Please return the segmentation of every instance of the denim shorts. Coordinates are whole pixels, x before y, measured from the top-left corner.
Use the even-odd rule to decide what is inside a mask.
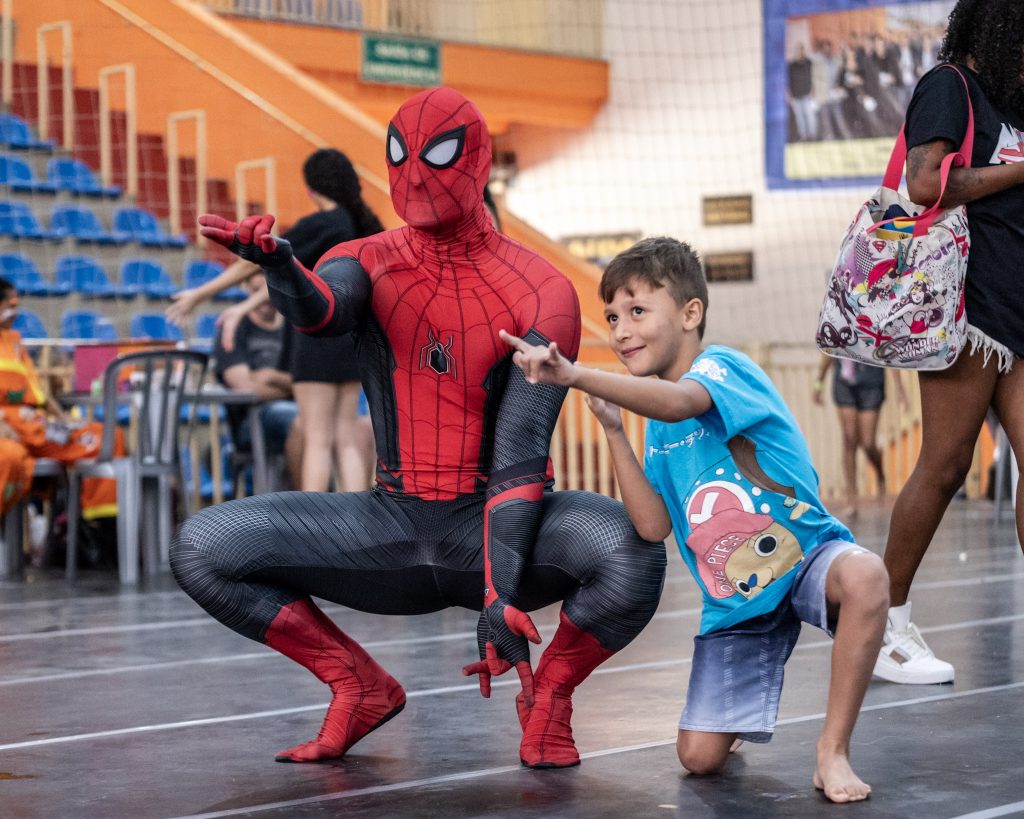
[[[827,542],[811,552],[804,561],[786,598],[770,613],[738,624],[732,628],[696,636],[686,703],[679,722],[679,729],[708,732],[737,733],[740,739],[756,743],[769,743],[776,723],[786,663],[799,637],[803,621],[833,636],[835,625],[828,617],[826,593],[827,572],[835,558],[850,550],[866,551],[854,543],[836,540]]]
[[[833,399],[835,404],[840,407],[853,407],[860,411],[875,411],[880,409],[885,399],[885,386],[861,385],[852,385],[836,377],[833,388]]]

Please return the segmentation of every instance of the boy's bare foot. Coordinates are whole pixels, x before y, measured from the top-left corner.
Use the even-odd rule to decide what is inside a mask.
[[[823,791],[825,796],[832,802],[841,803],[865,800],[871,794],[871,786],[861,780],[853,771],[846,756],[839,753],[824,753],[819,749],[817,763],[812,782],[816,788]]]

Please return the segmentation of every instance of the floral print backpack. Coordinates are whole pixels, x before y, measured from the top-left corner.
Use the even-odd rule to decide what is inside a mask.
[[[966,211],[963,206],[943,210],[939,206],[953,165],[970,166],[974,137],[974,118],[968,91],[969,124],[960,151],[946,155],[941,166],[941,188],[937,203],[915,215],[921,209],[898,192],[907,152],[904,129],[900,132],[880,188],[864,203],[848,229],[829,279],[819,318],[816,340],[818,348],[829,355],[878,366],[922,370],[941,370],[951,366],[965,345],[967,325],[964,303],[964,283],[970,244]],[[967,90],[966,79],[956,66],[945,66],[958,72]]]

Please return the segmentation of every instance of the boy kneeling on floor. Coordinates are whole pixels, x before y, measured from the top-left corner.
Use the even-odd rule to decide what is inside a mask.
[[[686,245],[669,237],[643,240],[610,262],[600,284],[612,349],[631,374],[622,375],[581,367],[561,355],[555,343],[538,347],[503,332],[503,339],[517,350],[513,359],[530,382],[570,386],[582,390],[605,431],[623,501],[640,536],[656,542],[674,531],[683,559],[703,594],[703,614],[694,649],[687,701],[680,720],[676,749],[681,763],[690,773],[703,774],[721,770],[735,741],[769,742],[776,722],[784,668],[805,621],[834,637],[827,711],[818,746],[813,782],[833,802],[867,799],[871,789],[849,766],[849,742],[881,642],[888,609],[888,580],[881,558],[857,546],[850,531],[823,507],[809,451],[792,414],[766,374],[747,355],[720,345],[701,348],[708,300],[706,282],[698,256]],[[638,461],[625,434],[619,406],[648,417],[643,467]]]

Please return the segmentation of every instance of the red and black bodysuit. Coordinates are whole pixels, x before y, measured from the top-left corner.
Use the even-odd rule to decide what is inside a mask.
[[[525,688],[518,699],[524,732],[520,758],[531,767],[558,767],[579,763],[569,727],[572,691],[599,663],[634,639],[656,610],[665,570],[664,548],[639,538],[619,502],[589,492],[550,492],[549,442],[566,390],[527,384],[498,335],[500,329],[541,344],[553,340],[569,356],[577,352],[580,328],[578,300],[570,282],[544,259],[494,230],[482,198],[490,167],[490,137],[476,106],[449,88],[419,93],[400,108],[388,129],[387,152],[393,203],[408,226],[336,246],[310,272],[299,266],[286,243],[270,235],[271,217],[251,217],[238,224],[203,216],[204,234],[264,267],[275,306],[302,331],[318,336],[353,332],[377,444],[377,487],[367,493],[279,493],[248,498],[205,510],[186,522],[172,549],[172,567],[182,588],[221,622],[294,658],[331,686],[334,697],[318,739],[279,754],[281,761],[310,761],[341,756],[354,742],[398,713],[406,700],[400,685],[310,602],[311,594],[361,611],[415,615],[457,605],[482,610],[477,630],[481,661],[468,667],[489,694],[490,676],[517,666]],[[526,612],[562,600],[560,627],[531,676],[527,638],[539,639]]]

